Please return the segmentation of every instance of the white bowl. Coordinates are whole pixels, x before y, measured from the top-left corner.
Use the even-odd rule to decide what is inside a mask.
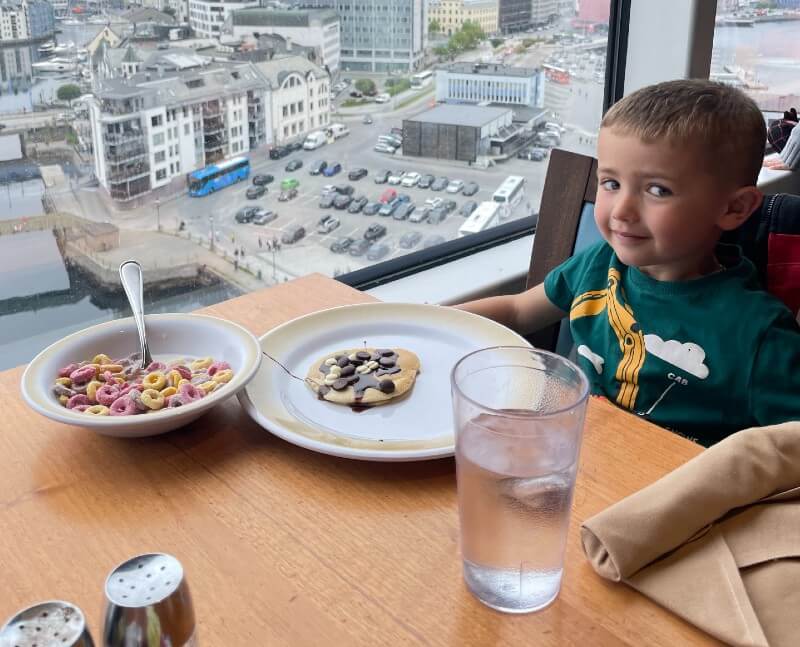
[[[22,376],[21,389],[26,403],[38,413],[62,423],[85,427],[101,434],[119,437],[139,437],[160,434],[187,424],[244,387],[258,371],[262,357],[260,345],[254,335],[240,326],[224,319],[198,314],[158,314],[145,316],[148,344],[153,358],[182,356],[191,359],[210,356],[216,361],[226,361],[235,374],[232,380],[196,402],[143,415],[123,416],[94,416],[70,410],[60,404],[52,391],[59,369],[71,363],[90,359],[101,352],[115,359],[140,351],[135,323],[132,317],[103,323],[72,334],[53,344],[38,354],[30,363]]]

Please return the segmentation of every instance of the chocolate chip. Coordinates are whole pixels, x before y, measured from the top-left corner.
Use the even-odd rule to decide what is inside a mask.
[[[360,366],[360,365],[364,364],[364,360],[358,359],[353,359],[355,360],[350,360],[350,363],[355,367]]]
[[[347,387],[349,382],[346,378],[339,378],[334,381],[332,385],[333,389],[338,391],[343,389]]]
[[[358,382],[360,378],[360,376],[355,374],[349,376],[345,376],[349,384],[354,384]]]
[[[396,366],[389,368],[380,368],[375,371],[375,375],[378,377],[389,374],[393,374],[401,372],[400,368]]]
[[[387,357],[382,357],[379,361],[380,366],[384,367],[385,368],[390,368],[394,366],[395,364],[395,360],[391,358]]]
[[[342,368],[341,375],[342,377],[346,377],[354,374],[355,372],[355,366],[349,364],[343,367]]]
[[[395,353],[392,349],[378,349],[376,352],[380,354],[381,356],[386,357],[390,357],[396,354]]]
[[[349,365],[350,361],[348,357],[346,356],[341,356],[337,361],[337,365],[342,368],[343,368]]]
[[[318,389],[318,393],[320,396],[324,396],[326,394],[330,391],[330,388],[326,385],[320,385]]]
[[[387,394],[392,393],[395,389],[395,383],[391,380],[388,379],[379,381],[378,387],[380,391]]]
[[[371,358],[371,354],[369,352],[363,351],[358,351],[356,354],[356,358],[362,360],[362,362],[365,361],[369,360]]]

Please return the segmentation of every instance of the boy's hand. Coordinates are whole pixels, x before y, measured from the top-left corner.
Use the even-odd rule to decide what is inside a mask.
[[[460,304],[453,307],[486,317],[498,322],[523,335],[530,334],[555,323],[565,317],[566,313],[551,303],[545,293],[544,284],[540,284],[520,294],[491,297]]]

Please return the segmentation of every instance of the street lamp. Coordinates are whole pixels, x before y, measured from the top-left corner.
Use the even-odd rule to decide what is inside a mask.
[[[209,215],[210,231],[211,236],[210,237],[210,251],[214,252],[214,243],[215,239],[214,228],[214,224],[213,215]]]
[[[157,222],[157,230],[161,232],[160,215],[160,199],[156,197],[155,206],[156,204]]]

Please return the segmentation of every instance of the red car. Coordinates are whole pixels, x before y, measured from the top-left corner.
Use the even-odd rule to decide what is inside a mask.
[[[397,197],[397,193],[396,190],[390,188],[390,189],[385,190],[379,199],[381,203],[387,203],[391,201]]]

